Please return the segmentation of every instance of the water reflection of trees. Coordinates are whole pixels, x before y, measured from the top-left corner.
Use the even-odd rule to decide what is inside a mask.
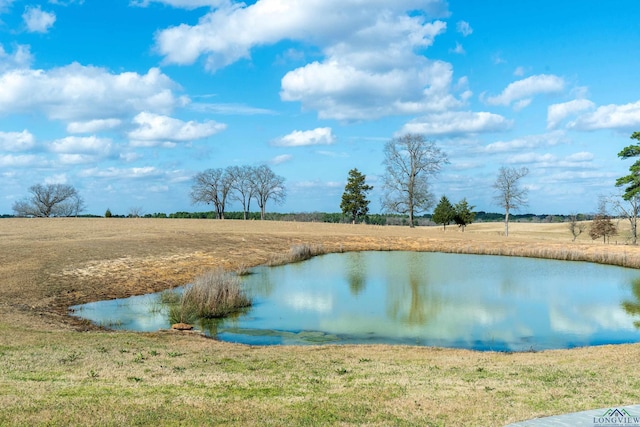
[[[224,318],[213,318],[209,319],[205,318],[198,319],[197,323],[201,331],[206,335],[213,338],[217,338],[217,335],[220,329],[237,328],[239,325],[239,321],[241,317],[246,315],[251,309],[247,307],[248,308],[243,308],[231,314]]]
[[[387,283],[389,296],[387,300],[387,312],[389,317],[393,319],[409,325],[426,325],[440,313],[444,300],[430,288],[427,278],[427,271],[428,267],[421,264],[420,260],[424,260],[424,257],[418,257],[418,254],[410,254],[408,263],[395,263],[395,265],[389,265],[389,270],[392,274]],[[407,270],[403,272],[397,270],[407,265]]]
[[[365,278],[366,272],[366,266],[364,262],[362,253],[356,252],[347,255],[347,279],[349,286],[352,295],[357,296],[366,289],[366,282]]]
[[[640,316],[640,279],[634,279],[631,284],[631,289],[633,294],[634,300],[632,301],[623,301],[621,304],[622,307],[628,315],[633,316]],[[640,320],[634,321],[634,326],[640,330]]]

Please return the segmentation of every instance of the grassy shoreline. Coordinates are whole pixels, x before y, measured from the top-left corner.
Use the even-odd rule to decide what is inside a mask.
[[[508,240],[500,235],[502,224],[473,224],[463,234],[456,229],[387,227],[340,224],[273,223],[256,221],[57,219],[43,220],[5,219],[0,220],[0,425],[183,425],[221,424],[226,425],[444,425],[495,426],[539,416],[636,403],[640,400],[640,345],[604,346],[569,350],[511,354],[403,346],[254,347],[221,343],[195,334],[162,332],[149,334],[103,331],[68,316],[65,307],[85,302],[173,288],[212,268],[234,269],[271,262],[301,243],[323,248],[324,253],[357,250],[406,250],[530,256],[600,262],[640,268],[640,248],[591,241],[585,235],[573,243],[565,224],[512,224]]]

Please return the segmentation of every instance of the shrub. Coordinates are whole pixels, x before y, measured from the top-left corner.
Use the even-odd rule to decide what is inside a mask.
[[[198,318],[216,318],[223,317],[236,311],[241,308],[250,306],[252,302],[242,289],[239,277],[235,274],[218,269],[214,271],[208,272],[196,278],[192,284],[187,287],[184,293],[180,304],[186,312],[193,311]]]

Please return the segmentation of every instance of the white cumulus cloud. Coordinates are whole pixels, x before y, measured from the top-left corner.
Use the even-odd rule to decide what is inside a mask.
[[[95,136],[83,137],[70,136],[53,141],[49,146],[50,150],[55,153],[76,154],[82,153],[87,154],[107,153],[111,150],[112,142],[109,138],[99,138]]]
[[[91,154],[71,154],[63,153],[58,155],[58,160],[59,164],[64,165],[73,165],[92,164],[101,160],[102,158],[99,156]]]
[[[259,0],[251,6],[239,3],[221,4],[219,8],[203,16],[197,24],[192,26],[184,24],[161,31],[157,35],[157,48],[168,62],[181,64],[192,63],[201,55],[206,55],[208,67],[213,70],[231,64],[239,59],[249,57],[251,48],[261,45],[272,44],[285,39],[304,40],[326,45],[356,36],[373,44],[382,37],[397,37],[397,34],[377,34],[372,30],[379,25],[393,23],[391,29],[398,31],[400,27],[412,27],[410,42],[428,46],[433,41],[428,39],[429,33],[419,18],[410,18],[405,12],[423,9],[435,11],[442,6],[440,1],[397,0],[391,3],[386,0],[370,0],[365,8],[360,0]]]
[[[549,153],[542,154],[538,153],[530,152],[528,153],[517,154],[507,158],[507,163],[527,163],[548,164],[556,161],[557,157]]]
[[[54,24],[56,20],[56,15],[52,12],[46,12],[42,10],[40,6],[33,7],[31,6],[27,6],[22,16],[26,26],[29,32],[47,33]]]
[[[13,53],[8,53],[0,43],[0,72],[4,72],[13,69],[28,68],[33,61],[33,57],[30,51],[30,47],[25,45],[17,45]]]
[[[462,55],[466,54],[466,52],[462,45],[458,42],[456,42],[456,47],[449,50],[451,53],[462,54]]]
[[[191,9],[195,9],[201,7],[217,7],[230,4],[230,0],[133,0],[129,3],[133,6],[144,7],[148,7],[152,3],[158,3],[168,5],[177,8]]]
[[[535,149],[546,146],[552,146],[567,142],[564,131],[556,131],[538,135],[530,135],[524,136],[508,141],[497,141],[489,144],[480,151],[488,153],[498,153],[514,151],[521,151],[524,149]]]
[[[431,114],[414,120],[404,125],[398,134],[409,133],[418,133],[428,135],[442,135],[455,136],[467,134],[474,134],[490,132],[498,132],[507,130],[511,125],[511,121],[500,115],[487,112],[479,112],[464,111],[460,112],[448,112],[437,114]]]
[[[297,130],[273,142],[273,145],[291,147],[315,145],[329,145],[335,143],[335,137],[331,128],[325,127],[323,128],[318,128],[307,131],[299,131]]]
[[[279,155],[271,159],[270,163],[274,165],[278,165],[292,160],[294,156],[287,154],[282,154],[284,155]]]
[[[485,98],[486,103],[490,105],[501,105],[508,106],[515,102],[517,107],[521,108],[529,104],[534,96],[540,94],[558,93],[563,91],[565,86],[564,80],[558,76],[541,74],[529,77],[509,84],[499,95]]]
[[[58,162],[64,165],[69,165],[88,164],[95,163],[109,156],[112,150],[112,141],[107,138],[99,138],[95,136],[83,137],[71,136],[55,140],[49,144],[49,150],[54,153],[58,154]]]
[[[594,159],[594,157],[593,153],[587,152],[580,152],[569,155],[565,159],[566,161],[571,162],[585,162],[590,161]]]
[[[130,72],[114,74],[103,68],[74,64],[49,70],[15,69],[0,74],[0,114],[41,112],[51,119],[70,121],[86,121],[116,117],[142,111],[169,113],[174,107],[185,105],[189,99],[173,94],[179,86],[157,68],[152,68],[145,74]]]
[[[20,151],[25,151],[30,149],[34,147],[36,141],[34,135],[25,129],[21,132],[0,132],[0,150],[5,151],[11,151],[15,152]]]
[[[577,99],[568,102],[550,105],[547,112],[547,128],[552,129],[557,128],[560,123],[566,118],[577,114],[586,110],[591,110],[595,108],[595,104],[587,99]]]
[[[451,64],[441,61],[428,61],[423,59],[421,65],[404,69],[393,68],[385,71],[376,71],[359,68],[336,61],[322,63],[316,62],[288,73],[282,80],[281,98],[285,101],[300,101],[305,109],[317,110],[320,119],[357,120],[373,119],[391,115],[444,111],[461,106],[462,102],[454,97],[450,92],[453,72]]]
[[[573,169],[581,169],[588,170],[595,169],[593,164],[594,154],[587,152],[580,152],[572,154],[563,158],[557,156],[550,153],[541,154],[541,153],[528,152],[528,153],[515,154],[507,158],[507,163],[526,164],[530,164],[535,165],[535,168],[556,169],[564,170]],[[548,177],[544,177],[543,180]]]
[[[6,168],[27,167],[31,167],[36,165],[42,162],[42,159],[34,155],[0,155],[0,167]]]
[[[203,56],[208,70],[213,71],[242,59],[250,59],[252,49],[259,46],[275,44],[283,40],[296,40],[318,47],[325,57],[291,71],[284,76],[281,83],[281,100],[300,102],[304,110],[317,110],[319,117],[346,121],[375,119],[389,115],[422,113],[430,111],[443,111],[463,103],[449,93],[452,75],[452,65],[439,61],[430,61],[415,51],[430,47],[437,36],[446,30],[446,23],[439,20],[429,21],[427,17],[446,16],[446,3],[438,0],[370,0],[365,8],[360,0],[260,0],[250,5],[237,3],[222,6],[208,13],[195,25],[181,25],[160,31],[156,37],[156,47],[167,63],[190,64]]]
[[[52,4],[66,7],[73,4],[83,4],[85,0],[48,0],[48,3]]]
[[[595,111],[581,115],[576,120],[569,123],[567,127],[573,129],[587,131],[602,129],[632,129],[640,126],[640,101],[636,101],[638,102],[621,105],[612,104],[598,107]]]
[[[143,167],[121,168],[111,167],[103,169],[95,168],[85,169],[79,172],[80,177],[108,178],[113,179],[143,179],[160,177],[164,175],[164,171],[152,166],[145,166]]]
[[[97,119],[88,121],[80,122],[72,122],[67,125],[67,132],[76,134],[79,133],[94,133],[115,128],[121,125],[122,120],[118,119],[110,118],[112,119]]]
[[[46,177],[43,182],[48,185],[51,184],[65,184],[68,182],[68,178],[66,174],[62,173],[63,174],[58,174]]]
[[[468,22],[464,21],[458,21],[456,25],[456,30],[464,36],[468,36],[473,33],[473,30]]]
[[[132,142],[132,145],[145,146],[160,144],[167,141],[172,142],[183,142],[201,139],[208,137],[224,130],[227,126],[213,121],[206,121],[201,123],[194,121],[187,122],[167,116],[145,112],[141,112],[133,120],[134,124],[137,125],[137,129],[129,132],[128,136]]]

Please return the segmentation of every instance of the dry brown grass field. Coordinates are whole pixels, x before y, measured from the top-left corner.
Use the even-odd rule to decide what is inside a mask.
[[[105,331],[67,315],[69,305],[162,290],[183,285],[202,272],[220,267],[231,270],[269,263],[299,244],[318,245],[326,252],[361,250],[402,250],[514,255],[590,261],[640,268],[640,248],[625,244],[624,230],[608,244],[591,241],[586,232],[573,243],[566,224],[511,223],[509,238],[502,236],[502,223],[472,224],[463,234],[455,227],[410,228],[341,224],[247,221],[76,218],[70,219],[0,219],[0,425],[372,425],[497,426],[529,418],[640,402],[640,345],[607,346],[532,353],[499,353],[403,346],[344,346],[258,347],[223,343],[191,333],[165,332],[143,333]]]

